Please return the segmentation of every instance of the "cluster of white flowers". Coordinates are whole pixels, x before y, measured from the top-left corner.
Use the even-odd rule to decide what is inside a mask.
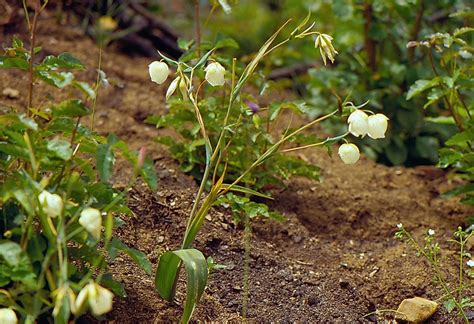
[[[378,113],[370,116],[364,111],[358,109],[351,113],[348,119],[348,131],[356,137],[363,137],[367,135],[372,138],[375,139],[385,138],[385,134],[387,130],[389,120],[385,115]],[[340,146],[338,153],[342,161],[347,164],[354,164],[360,159],[360,153],[358,147],[353,144],[344,144]]]
[[[100,211],[94,208],[85,208],[80,215],[79,222],[86,230],[93,237],[97,240],[99,240],[102,227],[102,217]],[[44,214],[51,218],[55,218],[62,214],[64,206],[62,198],[57,194],[52,194],[44,189],[38,196],[38,200],[40,204],[42,210]]]
[[[216,62],[210,62],[204,70],[205,72],[205,79],[211,86],[215,87],[224,85],[225,81],[225,69],[220,63]],[[149,74],[152,81],[158,84],[164,83],[168,77],[169,73],[169,67],[165,62],[161,61],[153,61],[149,66]],[[167,90],[166,95],[166,99],[169,99],[175,92],[178,86],[180,90],[182,95],[185,96],[186,92],[187,84],[189,83],[189,79],[184,75],[182,76],[180,75],[173,80]]]

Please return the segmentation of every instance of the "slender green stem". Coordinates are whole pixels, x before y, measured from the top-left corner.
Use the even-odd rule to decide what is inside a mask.
[[[99,45],[99,49],[98,68],[97,73],[96,82],[94,90],[94,95],[92,108],[91,121],[91,125],[90,127],[92,131],[94,130],[95,118],[96,108],[97,104],[97,100],[99,92],[100,84],[100,78],[102,63],[103,49],[103,45],[102,41]],[[78,121],[79,123],[79,118]]]

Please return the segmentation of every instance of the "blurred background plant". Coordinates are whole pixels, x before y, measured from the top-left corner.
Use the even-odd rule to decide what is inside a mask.
[[[474,49],[467,40],[472,39],[470,35],[474,33],[474,28],[463,27],[455,30],[451,33],[436,33],[429,36],[423,41],[413,41],[408,44],[410,48],[417,48],[421,51],[425,52],[431,67],[431,76],[426,79],[417,80],[410,88],[407,94],[408,101],[414,97],[426,98],[425,110],[432,106],[437,106],[444,110],[439,116],[433,117],[428,120],[441,125],[452,125],[457,127],[457,132],[445,142],[445,146],[439,150],[440,156],[438,166],[442,168],[453,167],[456,172],[455,176],[463,180],[463,185],[449,191],[444,195],[449,196],[459,195],[463,203],[474,206],[474,121],[472,117],[474,113],[474,67],[473,63]],[[469,223],[474,224],[474,216],[470,216]]]

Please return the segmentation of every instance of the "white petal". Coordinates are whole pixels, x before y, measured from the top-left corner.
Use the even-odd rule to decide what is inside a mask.
[[[385,136],[386,131],[388,127],[388,119],[385,115],[381,114],[377,114],[375,115],[371,115],[368,119],[368,134],[371,138],[375,139],[384,138]]]
[[[149,74],[152,81],[158,84],[160,84],[164,83],[167,78],[169,73],[169,69],[167,64],[163,62],[159,61],[153,61],[149,66]]]
[[[85,208],[80,215],[79,222],[97,241],[100,237],[101,230],[102,224],[102,218],[99,210],[98,210],[94,208]]]
[[[17,324],[18,322],[18,320],[16,314],[12,309],[7,308],[4,308],[0,309],[0,323],[5,324]]]
[[[360,153],[358,147],[355,145],[351,143],[352,144],[345,144],[341,145],[338,151],[338,153],[342,161],[346,164],[354,164],[358,161],[360,157]]]
[[[91,308],[92,313],[97,316],[102,315],[112,310],[113,300],[113,293],[106,289],[96,284],[96,293],[94,296],[90,296],[89,300],[89,304]]]

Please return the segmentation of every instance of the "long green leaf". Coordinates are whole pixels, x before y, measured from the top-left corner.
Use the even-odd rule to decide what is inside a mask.
[[[188,323],[196,306],[200,299],[206,287],[208,275],[208,267],[207,262],[204,256],[199,250],[193,249],[183,249],[175,251],[170,251],[165,253],[161,256],[156,275],[155,284],[161,296],[165,299],[171,301],[174,295],[174,282],[179,270],[181,261],[184,264],[187,275],[187,285],[186,300],[183,313],[181,320],[182,323]]]
[[[269,199],[273,199],[271,196],[264,194],[254,190],[237,185],[235,185],[235,184],[231,186],[228,184],[222,184],[221,188],[225,190],[228,189],[230,187],[229,191],[239,192],[248,194],[264,198]]]

